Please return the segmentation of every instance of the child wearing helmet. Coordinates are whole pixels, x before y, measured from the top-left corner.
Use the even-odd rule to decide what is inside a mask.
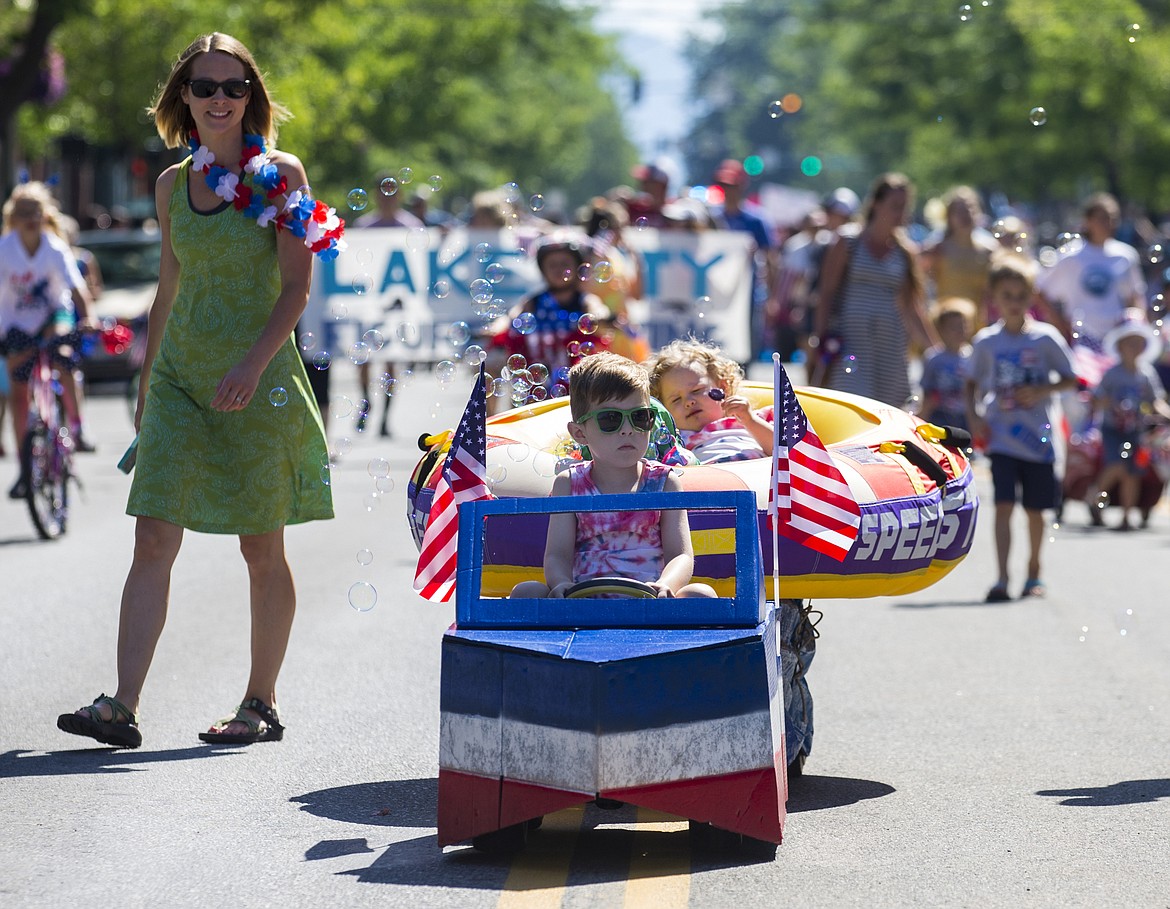
[[[608,333],[600,330],[610,324],[611,312],[595,294],[584,292],[581,266],[585,264],[584,239],[566,235],[551,235],[536,244],[535,257],[546,286],[524,300],[492,327],[489,345],[493,352],[497,373],[503,361],[516,354],[523,356],[528,365],[541,364],[547,367],[548,377],[544,382],[533,382],[533,392],[537,398],[567,390],[567,370],[582,357],[609,346]]]

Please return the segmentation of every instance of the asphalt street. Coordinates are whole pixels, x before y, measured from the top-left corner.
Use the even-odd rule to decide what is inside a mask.
[[[771,861],[693,850],[684,821],[634,810],[565,812],[549,817],[527,852],[510,861],[436,846],[439,641],[453,611],[419,600],[410,586],[416,553],[405,522],[405,488],[421,432],[452,427],[462,411],[471,380],[442,387],[427,373],[394,398],[392,440],[354,431],[352,415],[333,421],[331,439],[344,452],[333,474],[337,519],[287,530],[300,607],[279,690],[285,741],[243,748],[203,746],[195,735],[236,705],[245,685],[248,629],[246,574],[234,538],[188,534],[174,572],[169,618],[142,703],[143,748],[133,752],[94,747],[56,730],[55,717],[114,689],[117,603],[131,553],[133,522],[123,512],[129,482],[114,466],[133,434],[125,405],[117,396],[93,396],[88,412],[99,451],[77,461],[84,489],[62,541],[38,543],[21,504],[0,501],[0,855],[0,904],[8,909],[73,905],[141,907],[489,907],[493,906],[1170,907],[1170,596],[1170,513],[1162,502],[1149,530],[1127,534],[1089,529],[1083,507],[1073,504],[1045,548],[1048,598],[989,605],[982,598],[994,578],[990,509],[984,508],[972,553],[949,575],[929,590],[896,598],[818,601],[820,638],[810,680],[816,706],[816,740],[804,777],[792,783],[784,841]],[[386,458],[395,488],[378,495],[370,461]],[[351,590],[364,582],[377,593],[367,612],[351,607]],[[353,376],[341,370],[333,391],[357,397]],[[1024,552],[1017,546],[1013,590],[1022,583]],[[12,456],[0,461],[0,480],[15,472]],[[373,597],[360,585],[353,597],[363,609]],[[989,493],[989,478],[978,468],[980,492]]]

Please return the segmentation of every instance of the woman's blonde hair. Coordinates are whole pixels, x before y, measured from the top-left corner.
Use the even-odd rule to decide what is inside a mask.
[[[736,362],[722,355],[716,346],[691,338],[673,340],[642,364],[649,376],[651,396],[661,398],[661,379],[670,370],[678,367],[695,366],[729,395],[734,394],[744,376],[743,368]]]
[[[195,127],[188,105],[182,99],[182,88],[189,80],[193,60],[203,54],[215,52],[226,54],[240,61],[246,71],[244,77],[250,81],[250,93],[242,124],[245,133],[262,136],[270,147],[275,145],[279,124],[291,116],[287,108],[270,99],[261,74],[251,53],[237,38],[221,33],[214,33],[198,37],[179,55],[152,105],[146,110],[155,120],[157,130],[167,147],[177,148],[186,146]]]
[[[31,200],[40,206],[45,226],[49,230],[62,239],[66,239],[60,219],[60,213],[55,199],[46,185],[38,180],[17,185],[3,207],[3,229],[5,233],[12,229],[12,212],[18,202]]]

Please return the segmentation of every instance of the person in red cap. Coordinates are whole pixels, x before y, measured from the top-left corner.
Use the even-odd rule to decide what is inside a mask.
[[[775,227],[762,208],[747,200],[746,195],[750,179],[743,166],[737,159],[726,159],[715,169],[713,182],[722,190],[724,200],[722,206],[714,208],[712,213],[716,224],[720,229],[750,232],[755,242],[753,257],[753,295],[749,331],[752,342],[752,358],[757,360],[762,351],[768,303],[777,287],[776,234]]]

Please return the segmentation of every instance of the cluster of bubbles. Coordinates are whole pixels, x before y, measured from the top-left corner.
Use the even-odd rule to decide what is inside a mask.
[[[973,20],[974,16],[974,6],[971,4],[962,4],[959,8],[958,14],[960,22],[968,22]],[[992,0],[981,0],[978,6],[985,9],[992,5]]]
[[[386,176],[380,181],[378,189],[383,196],[390,197],[396,195],[401,187],[411,184],[414,179],[414,173],[411,167],[405,166],[399,169],[396,176]],[[347,193],[346,202],[350,209],[356,212],[362,212],[368,208],[370,201],[369,193],[364,187],[354,187]],[[441,175],[433,174],[427,178],[426,183],[432,193],[438,193],[443,187],[443,179]]]

